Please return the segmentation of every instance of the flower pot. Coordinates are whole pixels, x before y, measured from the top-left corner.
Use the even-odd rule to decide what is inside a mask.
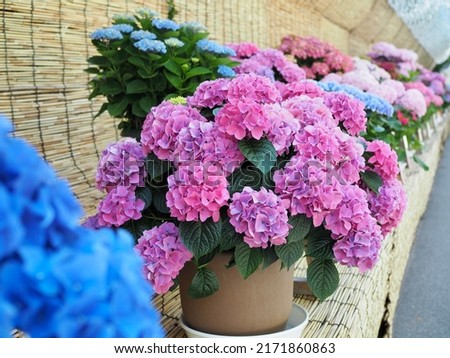
[[[238,336],[258,335],[278,332],[284,330],[292,309],[293,283],[293,270],[281,269],[281,262],[276,262],[264,270],[260,268],[245,280],[238,271],[236,266],[226,268],[231,256],[227,254],[216,255],[207,267],[216,273],[219,283],[219,290],[214,294],[208,297],[197,299],[191,298],[188,294],[188,288],[196,271],[195,265],[190,261],[180,273],[180,293],[184,324],[195,330],[217,335]]]

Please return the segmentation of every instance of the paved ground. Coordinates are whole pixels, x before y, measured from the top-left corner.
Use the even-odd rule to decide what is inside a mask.
[[[450,337],[450,139],[446,144],[444,152],[437,171],[434,184],[426,212],[419,225],[406,270],[401,289],[400,297],[394,318],[393,337],[433,337],[437,338]]]

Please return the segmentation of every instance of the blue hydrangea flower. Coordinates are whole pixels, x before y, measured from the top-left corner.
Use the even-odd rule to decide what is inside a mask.
[[[121,32],[113,28],[107,28],[103,29],[99,29],[93,32],[90,36],[91,40],[108,41],[112,41],[119,40],[123,39],[123,36]]]
[[[166,45],[161,41],[157,40],[142,39],[134,43],[134,46],[140,50],[141,51],[149,53],[154,53],[165,54],[167,51]]]
[[[218,68],[217,73],[221,76],[226,78],[231,77],[235,77],[236,73],[235,72],[231,67],[224,65],[219,65]]]
[[[132,32],[133,32],[134,29],[133,26],[132,26],[128,24],[114,24],[116,25],[112,25],[110,28],[114,29],[122,33],[128,34]]]
[[[169,47],[175,48],[179,48],[185,45],[185,43],[178,39],[173,37],[172,37],[165,40],[164,41],[165,44]]]
[[[133,31],[130,36],[132,40],[137,41],[139,41],[143,39],[154,40],[158,37],[153,33],[146,30],[139,30],[137,31]]]
[[[180,27],[180,25],[173,21],[168,19],[155,19],[153,20],[152,21],[152,25],[156,28],[160,30],[164,30],[177,31]]]
[[[351,95],[361,101],[365,104],[366,109],[388,116],[392,116],[394,112],[394,107],[385,100],[378,96],[365,92],[361,91],[360,89],[350,85],[345,84],[341,84],[331,81],[329,82],[316,82],[316,84],[326,91],[331,92],[344,92]]]
[[[146,18],[157,18],[160,16],[159,13],[149,8],[145,7],[140,7],[142,8],[137,9],[136,13],[141,17]]]
[[[202,32],[206,32],[207,30],[207,28],[203,25],[198,22],[193,21],[190,21],[182,23],[180,25],[181,28],[187,29],[193,32],[194,33]]]
[[[236,54],[234,50],[228,47],[219,44],[213,41],[207,39],[203,39],[197,42],[197,48],[202,51],[220,56],[236,56]]]
[[[134,251],[132,238],[126,231],[105,229],[94,231],[78,226],[81,210],[67,183],[58,179],[55,173],[24,140],[10,136],[7,131],[12,126],[0,117],[0,217],[0,321],[0,337],[8,337],[13,328],[17,328],[34,337],[162,337],[163,333],[159,323],[158,315],[149,302],[152,293],[151,288],[143,276],[141,259]]]

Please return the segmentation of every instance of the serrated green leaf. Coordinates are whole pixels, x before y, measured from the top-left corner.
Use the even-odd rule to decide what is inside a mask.
[[[381,177],[376,173],[375,172],[370,170],[366,170],[365,172],[361,172],[360,174],[363,181],[370,189],[376,193],[378,193],[379,187],[383,185],[383,181]]]
[[[339,283],[339,274],[332,260],[317,260],[319,259],[311,261],[313,262],[309,265],[307,269],[307,276],[308,284],[310,288],[313,293],[318,299],[322,301],[334,293],[338,287]]]
[[[237,245],[235,251],[235,261],[238,269],[241,275],[244,279],[248,278],[260,265],[263,261],[263,256],[262,249],[258,248],[250,248],[247,243],[242,243]]]
[[[245,139],[239,141],[239,148],[243,155],[257,168],[264,174],[266,174],[275,166],[277,157],[276,155],[276,151],[272,143],[268,140],[264,138],[258,140],[251,138],[253,139]]]
[[[141,69],[145,69],[146,68],[146,64],[142,58],[134,56],[132,56],[128,58],[128,62],[129,62],[137,67]]]
[[[162,191],[162,189],[160,190],[156,190],[153,192],[153,196],[152,203],[153,207],[161,213],[166,214],[168,214],[170,211],[166,203],[166,199],[165,192]]]
[[[181,77],[182,73],[181,67],[176,63],[173,60],[169,59],[163,65],[164,67],[172,73],[179,77]]]
[[[117,80],[112,78],[108,78],[108,79],[101,81],[99,87],[99,91],[104,95],[116,95],[124,91],[121,85]]]
[[[84,69],[84,72],[92,74],[99,74],[100,72],[101,71],[97,68],[91,67]]]
[[[207,268],[200,268],[197,272],[192,281],[188,289],[188,293],[190,297],[195,298],[200,298],[209,296],[213,294],[218,291],[219,287],[219,283],[216,274],[211,270]]]
[[[111,103],[109,103],[107,109],[109,114],[113,117],[117,117],[122,116],[129,103],[126,97],[123,97],[120,101]]]
[[[228,177],[228,181],[230,184],[228,188],[230,195],[234,194],[236,192],[241,192],[243,188],[247,186],[253,189],[257,190],[260,188],[260,184],[263,176],[260,171],[256,170],[257,169],[252,170],[249,168],[238,168]]]
[[[262,268],[263,270],[279,260],[279,258],[275,251],[275,248],[272,246],[262,250],[263,254],[263,264]]]
[[[139,79],[137,79],[127,84],[127,94],[131,94],[144,93],[148,92],[148,88],[145,82]]]
[[[306,248],[306,256],[307,256],[319,259],[332,259],[334,256],[332,249],[336,241],[329,236],[323,235],[318,237],[313,238],[309,238]]]
[[[291,243],[303,240],[309,232],[311,228],[312,224],[312,220],[308,218],[303,214],[298,214],[289,218],[288,223],[292,226],[287,237],[287,243]]]
[[[142,200],[144,203],[144,208],[143,210],[147,209],[151,204],[152,202],[152,196],[153,198],[152,191],[147,187],[138,187],[135,192],[137,198]]]
[[[215,222],[210,218],[203,222],[198,222],[194,221],[188,222],[180,222],[179,229],[181,238],[186,247],[192,252],[195,258],[199,258],[207,254],[216,248],[220,244],[221,238],[221,221]]]
[[[139,100],[139,104],[141,108],[144,112],[148,114],[152,106],[153,107],[155,104],[155,102],[152,97],[148,96],[144,96]]]
[[[193,68],[186,73],[186,79],[188,79],[195,76],[210,74],[211,72],[212,71],[205,67],[198,66]]]
[[[96,65],[100,67],[110,67],[110,62],[106,57],[102,56],[93,56],[89,58],[88,57],[87,61],[89,64]]]
[[[224,251],[229,250],[234,248],[239,244],[243,242],[243,235],[236,232],[234,227],[230,224],[228,216],[226,218],[222,220],[222,229],[221,234],[222,238],[220,243],[220,247],[221,251]]]
[[[289,269],[293,265],[300,259],[303,254],[304,248],[303,241],[299,241],[295,242],[289,243],[283,245],[279,245],[275,246],[275,251],[278,256],[283,264]]]
[[[183,88],[183,83],[181,79],[176,75],[166,70],[165,69],[164,73],[167,79],[172,85],[174,87],[178,90],[181,90],[182,86]]]
[[[148,113],[149,112],[144,111],[141,107],[139,101],[137,102],[133,102],[132,108],[132,112],[135,117],[140,118],[145,118]]]
[[[95,119],[98,117],[108,109],[108,103],[103,103],[100,109],[97,114],[92,118]]]

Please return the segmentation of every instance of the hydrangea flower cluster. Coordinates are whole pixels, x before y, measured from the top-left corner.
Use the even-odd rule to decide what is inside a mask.
[[[385,69],[394,78],[401,76],[409,77],[411,71],[415,71],[417,68],[417,63],[418,55],[413,50],[397,48],[392,44],[384,42],[378,42],[373,45],[368,55],[374,63]]]
[[[180,238],[178,229],[172,222],[165,222],[159,226],[145,231],[135,247],[136,251],[144,258],[144,273],[154,288],[156,292],[160,294],[168,291],[174,284],[174,280],[178,275],[180,270],[184,267],[185,263],[192,258],[192,253],[185,247]]]
[[[32,337],[126,337],[130,338],[145,337],[159,337],[163,335],[158,316],[150,303],[152,291],[142,275],[142,262],[133,250],[131,238],[125,231],[104,229],[95,232],[78,226],[81,209],[66,183],[57,178],[53,170],[40,158],[35,150],[23,140],[9,136],[10,126],[6,119],[0,118],[0,162],[2,169],[0,176],[0,239],[0,337],[9,337],[13,328],[19,329]]]
[[[235,68],[237,73],[253,73],[267,77],[273,81],[279,81],[283,83],[288,83],[302,80],[306,78],[305,72],[294,63],[286,58],[282,52],[274,49],[259,49],[256,44],[248,43],[243,43],[241,44],[230,44],[228,46],[234,49],[237,55],[233,59],[241,63]]]
[[[304,37],[293,35],[283,37],[280,49],[283,53],[292,55],[296,60],[298,65],[304,69],[307,78],[319,80],[331,72],[345,72],[350,71],[353,67],[353,63],[351,57],[347,56],[330,44],[322,41],[314,37]]]

